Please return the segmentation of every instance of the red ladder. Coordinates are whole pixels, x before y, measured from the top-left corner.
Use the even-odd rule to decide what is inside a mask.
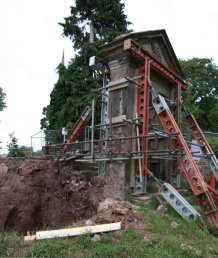
[[[169,134],[171,143],[173,148],[179,154],[178,160],[180,163],[183,171],[194,194],[201,209],[210,222],[212,224],[216,227],[218,227],[218,216],[216,204],[216,198],[218,193],[209,186],[205,182],[201,173],[197,165],[194,160],[187,144],[173,116],[164,98],[156,91],[152,87],[151,92],[153,105],[166,132]]]
[[[193,115],[184,108],[184,106],[182,106],[182,110],[187,123],[191,131],[193,136],[197,142],[203,154],[208,156],[208,159],[211,170],[213,174],[212,175],[215,180],[215,177],[218,182],[218,161],[210,145],[207,140],[198,124]],[[210,185],[213,187],[214,189],[214,185]]]
[[[70,144],[74,142],[78,136],[78,135],[85,127],[91,116],[92,108],[89,106],[87,106],[84,110],[82,114],[75,124],[74,126],[70,131],[67,137],[66,141],[66,146],[65,144],[62,150],[62,153],[65,154],[68,148],[68,146],[67,144]]]

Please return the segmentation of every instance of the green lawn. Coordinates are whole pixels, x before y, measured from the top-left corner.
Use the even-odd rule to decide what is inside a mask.
[[[188,222],[181,218],[173,209],[169,208],[167,213],[162,215],[155,213],[157,202],[154,198],[148,205],[140,205],[138,211],[144,221],[144,232],[149,232],[146,236],[134,229],[130,228],[126,231],[123,236],[116,236],[112,233],[108,233],[101,236],[101,240],[96,242],[92,241],[92,236],[88,235],[84,235],[67,239],[54,239],[37,241],[31,244],[27,244],[23,242],[23,237],[14,233],[4,233],[0,234],[0,257],[55,257],[59,258],[64,257],[97,257],[126,257],[153,257],[179,257],[184,258],[203,257],[218,257],[218,239],[211,235],[206,228],[200,229],[197,222]],[[171,226],[171,222],[177,222],[177,228]]]

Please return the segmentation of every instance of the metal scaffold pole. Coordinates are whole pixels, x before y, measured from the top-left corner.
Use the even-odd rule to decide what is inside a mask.
[[[92,115],[91,130],[91,152],[92,160],[94,160],[94,127],[95,111],[95,99],[93,99],[92,102]]]

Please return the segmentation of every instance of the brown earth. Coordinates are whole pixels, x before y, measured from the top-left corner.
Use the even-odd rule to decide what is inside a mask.
[[[44,228],[51,228],[53,229],[62,227],[78,220],[88,218],[96,214],[100,202],[104,199],[103,195],[104,179],[94,176],[93,172],[85,171],[74,171],[71,166],[60,164],[53,161],[43,160],[35,160],[26,158],[24,159],[0,159],[0,232],[7,231],[15,231],[25,233],[28,231],[33,231]]]
[[[134,227],[140,222],[140,218],[133,210],[132,205],[126,202],[116,199],[108,198],[105,181],[102,177],[98,177],[95,172],[90,169],[87,171],[75,171],[75,163],[73,166],[61,164],[53,161],[32,159],[25,158],[21,159],[15,159],[9,158],[0,160],[0,232],[14,231],[26,234],[28,230],[33,233],[44,228],[54,229],[66,227],[75,222],[80,226],[90,222],[92,225],[117,222],[121,222],[122,229],[126,229],[130,225]]]

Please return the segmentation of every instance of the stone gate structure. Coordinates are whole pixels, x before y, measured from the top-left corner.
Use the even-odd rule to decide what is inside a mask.
[[[161,123],[151,103],[148,92],[146,97],[144,90],[148,87],[152,87],[160,93],[166,99],[178,124],[180,117],[180,108],[181,90],[185,90],[186,84],[182,81],[183,73],[171,44],[165,30],[155,30],[122,35],[116,38],[111,42],[103,46],[102,50],[107,61],[110,69],[109,96],[107,118],[112,123],[111,130],[106,132],[113,137],[130,137],[136,135],[134,126],[128,124],[133,123],[142,122],[136,119],[137,114],[142,117],[146,115],[148,116],[144,122],[145,130],[139,127],[139,134],[151,134],[141,144],[146,144],[147,153],[143,153],[146,157],[147,167],[151,171],[158,177],[175,185],[177,176],[180,172],[176,161],[171,156],[171,150],[168,137],[162,130]],[[111,161],[106,163],[105,175],[106,175],[110,196],[117,195],[115,196],[123,195],[132,191],[145,192],[147,175],[146,171],[142,172],[143,181],[139,182],[139,169],[138,160]],[[151,60],[155,65],[150,65],[147,74],[145,73],[143,79],[144,68],[140,68],[138,59],[128,51],[128,43],[132,41],[137,44],[135,48],[141,47],[145,50]],[[128,152],[130,141],[122,141],[122,148]],[[176,80],[170,80],[170,75],[175,76]],[[161,66],[158,69],[157,65]],[[127,45],[125,50],[125,44]]]

